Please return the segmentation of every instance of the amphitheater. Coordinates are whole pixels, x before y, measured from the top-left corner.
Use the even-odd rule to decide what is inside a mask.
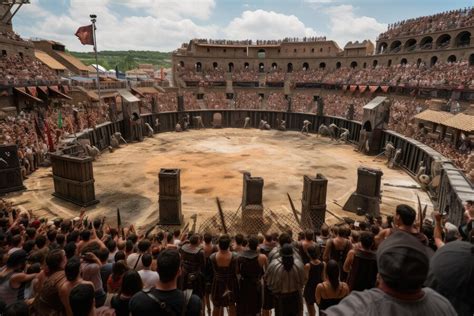
[[[142,303],[137,307],[176,308],[201,306],[201,315],[240,315],[289,315],[320,315],[319,311],[341,307],[356,296],[351,291],[384,297],[359,304],[376,315],[394,314],[400,305],[414,314],[472,315],[472,255],[474,208],[474,8],[468,7],[391,23],[375,40],[351,41],[341,48],[335,40],[321,36],[272,40],[238,40],[191,38],[171,52],[171,69],[158,69],[145,63],[123,73],[86,65],[54,38],[28,40],[15,33],[12,21],[28,0],[0,1],[0,300],[0,315],[30,315],[27,302],[36,315],[102,315],[98,309],[133,316],[134,300],[149,286],[153,305]],[[80,27],[75,35],[97,53],[96,30],[101,31],[101,16],[90,15],[92,24]],[[444,273],[445,293],[427,277],[429,268],[446,259],[452,261],[430,275]],[[404,241],[396,245],[405,251],[384,251],[392,234]],[[325,299],[325,283],[338,295],[347,290],[344,296]],[[152,294],[176,295],[176,301],[163,303]],[[87,291],[88,307],[80,302],[73,308],[74,299],[85,300],[77,289]],[[399,270],[390,280],[383,264]],[[190,298],[177,290],[192,289],[195,295]],[[153,284],[146,284],[142,272],[149,274]],[[205,304],[204,294],[211,296],[211,303]],[[228,267],[217,262],[229,258]]]

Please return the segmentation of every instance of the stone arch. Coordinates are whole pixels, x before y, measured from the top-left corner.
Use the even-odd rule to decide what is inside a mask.
[[[381,42],[379,45],[377,52],[380,54],[385,53],[387,51],[388,45],[386,42]]]
[[[451,36],[448,34],[441,34],[436,40],[436,48],[445,48],[449,46],[451,40]]]
[[[415,49],[416,49],[416,45],[417,43],[416,39],[412,38],[411,38],[407,40],[404,45],[404,49],[407,51],[411,51]]]
[[[469,64],[470,66],[474,66],[474,54],[471,54],[469,57]]]
[[[277,63],[274,62],[274,64],[273,62],[271,66],[272,70],[277,70],[278,66]]]
[[[228,72],[233,72],[234,68],[234,65],[231,61],[228,65]]]
[[[437,62],[438,61],[438,57],[437,56],[433,56],[432,58],[431,56],[430,62],[430,66],[434,66]]]
[[[265,68],[264,63],[259,63],[259,72],[263,73],[265,70]]]
[[[373,60],[372,67],[375,68],[378,64],[378,60]]]
[[[218,67],[218,63],[217,62],[213,62],[213,64],[212,65],[214,70],[216,70]]]
[[[249,64],[250,63],[246,62],[244,64],[244,69],[249,69]]]
[[[390,58],[387,63],[387,66],[390,67],[391,67],[392,63],[392,61]]]
[[[356,69],[358,65],[356,61],[352,61],[350,65],[350,67],[354,69],[355,67]]]
[[[433,38],[430,36],[425,36],[425,37],[421,39],[420,44],[420,48],[423,49],[431,49],[432,47],[433,42]]]
[[[397,41],[392,42],[390,46],[390,52],[398,52],[401,48],[401,42],[399,40],[395,40]]]
[[[341,67],[341,62],[338,61],[336,64],[336,69],[342,68]]]
[[[202,70],[202,66],[201,62],[197,62],[195,65],[195,71],[197,72],[201,72]]]
[[[266,53],[265,49],[259,49],[257,54],[258,58],[262,58],[262,59],[266,57]]]
[[[402,58],[400,62],[401,65],[406,65],[408,62],[406,58]]]
[[[290,73],[293,71],[293,64],[292,63],[288,63],[287,66],[287,72]]]
[[[364,70],[367,66],[367,63],[365,61],[363,64],[363,65]]]
[[[454,63],[452,62],[456,62],[457,58],[455,55],[451,55],[447,58],[447,62]]]
[[[456,47],[462,47],[469,46],[471,42],[471,33],[468,31],[462,31],[456,35],[455,42]]]
[[[309,70],[309,64],[306,62],[304,62],[302,66],[302,69],[305,70]]]
[[[325,69],[326,67],[326,63],[322,62],[319,64],[319,68],[321,69]]]
[[[180,61],[179,64],[180,67],[183,68],[184,68],[185,64],[184,65],[184,61]]]

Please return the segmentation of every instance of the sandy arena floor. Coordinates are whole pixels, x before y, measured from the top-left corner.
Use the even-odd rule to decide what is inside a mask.
[[[199,222],[217,213],[215,197],[221,198],[224,209],[234,211],[240,206],[242,191],[242,172],[247,171],[264,178],[264,206],[276,212],[291,212],[286,194],[290,193],[297,208],[301,209],[301,199],[304,175],[313,175],[321,173],[329,179],[327,202],[328,209],[341,216],[356,217],[353,213],[343,211],[339,205],[343,205],[355,189],[357,178],[357,167],[363,165],[380,168],[385,172],[382,180],[383,196],[381,210],[383,214],[393,214],[395,205],[405,203],[417,207],[417,193],[424,204],[432,205],[427,195],[421,190],[387,185],[409,186],[416,185],[415,181],[402,170],[389,170],[381,159],[374,162],[372,157],[360,155],[349,145],[338,144],[327,138],[319,138],[315,135],[306,136],[296,132],[263,131],[254,129],[208,129],[177,133],[161,133],[140,143],[126,145],[112,153],[104,152],[94,164],[96,198],[101,202],[87,209],[89,217],[106,215],[110,222],[115,224],[116,207],[120,208],[124,224],[134,224],[140,228],[158,222],[158,173],[161,168],[181,168],[182,207],[185,218],[197,213]],[[32,209],[40,216],[53,216],[72,217],[77,215],[80,208],[52,196],[53,188],[51,169],[42,168],[30,176],[25,182],[27,192],[9,194],[9,198],[26,209]],[[334,222],[335,218],[328,214],[328,222]]]

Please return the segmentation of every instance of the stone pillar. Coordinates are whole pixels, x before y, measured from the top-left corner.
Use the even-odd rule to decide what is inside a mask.
[[[315,177],[304,176],[304,183],[302,197],[302,214],[301,221],[302,227],[312,229],[316,231],[320,231],[322,225],[325,221],[326,206],[327,186],[328,180],[323,175],[318,173]]]
[[[383,173],[380,169],[376,169],[362,166],[358,168],[358,179],[356,192],[353,193],[345,204],[343,209],[347,211],[356,212],[358,208],[362,209],[363,214],[357,214],[360,215],[369,214],[375,217],[380,214],[381,186],[381,178]]]
[[[251,227],[247,226],[249,228],[255,228],[263,226],[263,205],[262,201],[263,197],[263,188],[264,182],[263,178],[257,177],[252,177],[249,172],[244,172],[243,177],[243,183],[242,206],[242,221],[244,229],[246,228],[246,223],[250,223],[253,225]],[[255,233],[259,231],[256,229]]]
[[[159,225],[181,225],[183,221],[181,206],[180,174],[180,169],[161,169],[158,176],[159,180]]]

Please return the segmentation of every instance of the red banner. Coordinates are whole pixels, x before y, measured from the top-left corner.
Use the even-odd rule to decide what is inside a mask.
[[[373,93],[380,87],[378,86],[369,86],[369,89],[371,93]]]
[[[36,87],[31,86],[33,87],[28,87],[28,89],[31,95],[35,97],[37,97],[38,93]]]
[[[352,93],[356,91],[357,87],[357,85],[350,85],[350,90]]]
[[[93,27],[92,23],[91,25],[79,27],[75,34],[79,39],[82,45],[94,45]]]
[[[363,93],[366,91],[367,87],[366,85],[359,85],[359,90],[362,94]]]
[[[388,92],[389,88],[389,86],[381,86],[382,91],[386,93]]]

